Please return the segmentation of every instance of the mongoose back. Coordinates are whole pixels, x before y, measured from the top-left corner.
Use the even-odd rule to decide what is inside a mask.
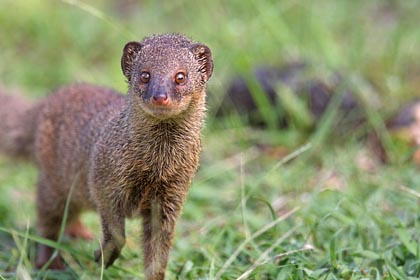
[[[106,88],[85,84],[80,84],[63,87],[39,102],[29,105],[26,101],[0,93],[0,105],[0,117],[5,120],[6,125],[0,126],[0,150],[13,155],[33,158],[40,170],[37,188],[37,225],[41,236],[53,240],[57,240],[66,202],[69,196],[68,217],[66,221],[68,232],[76,236],[89,236],[78,219],[84,209],[96,209],[100,217],[102,229],[101,248],[94,253],[95,261],[110,266],[119,255],[125,241],[125,217],[142,216],[143,243],[145,274],[147,279],[164,279],[169,253],[174,235],[175,226],[187,195],[189,186],[198,166],[201,147],[200,134],[205,114],[205,86],[213,71],[213,62],[210,49],[203,44],[194,42],[184,36],[171,34],[152,36],[140,42],[130,42],[125,45],[121,61],[122,71],[128,82],[129,88],[126,96]],[[43,267],[53,255],[54,249],[40,244],[37,256],[37,267]],[[50,268],[63,268],[62,260],[58,256],[50,263]]]

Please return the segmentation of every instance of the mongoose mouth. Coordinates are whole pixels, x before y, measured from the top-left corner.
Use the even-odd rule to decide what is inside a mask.
[[[165,119],[172,118],[180,114],[183,110],[180,106],[171,102],[171,100],[155,102],[152,100],[148,101],[150,102],[143,103],[143,110],[150,115],[156,118],[161,119]]]

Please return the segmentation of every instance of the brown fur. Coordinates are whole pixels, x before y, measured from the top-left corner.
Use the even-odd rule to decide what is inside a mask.
[[[40,103],[33,104],[27,100],[19,96],[17,92],[9,89],[9,90],[0,87],[0,152],[9,156],[26,159],[30,158],[33,154],[35,120],[39,110]]]
[[[141,216],[143,221],[143,244],[146,279],[163,279],[174,234],[175,226],[188,192],[188,188],[199,163],[200,143],[200,134],[205,112],[205,85],[212,73],[213,63],[209,48],[179,35],[159,35],[144,39],[141,43],[131,42],[125,46],[121,62],[123,72],[129,82],[129,91],[126,97],[106,88],[85,84],[73,85],[60,89],[37,105],[28,106],[25,101],[14,100],[9,106],[24,111],[32,111],[33,129],[28,129],[26,118],[16,117],[20,122],[13,120],[6,128],[1,127],[0,134],[7,138],[10,133],[21,128],[31,136],[26,138],[34,141],[34,147],[24,153],[32,152],[40,171],[37,190],[38,228],[42,236],[53,240],[57,239],[66,201],[73,185],[67,223],[69,232],[76,228],[74,235],[83,235],[84,230],[77,217],[84,209],[97,209],[100,216],[102,228],[102,249],[95,251],[95,261],[110,266],[118,256],[125,242],[124,222],[126,217]],[[38,267],[44,265],[51,256],[53,249],[40,244],[37,262]],[[180,84],[175,83],[175,77],[180,71],[186,75],[186,81]],[[143,71],[150,73],[150,80],[145,83],[140,80]],[[8,111],[8,119],[15,114],[0,102],[0,111]],[[60,260],[56,258],[50,267],[62,268]]]

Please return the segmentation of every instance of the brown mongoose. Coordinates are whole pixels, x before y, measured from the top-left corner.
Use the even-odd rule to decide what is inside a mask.
[[[110,89],[86,84],[71,85],[60,89],[38,103],[30,105],[24,100],[0,94],[0,116],[6,125],[0,126],[0,149],[14,155],[34,158],[39,170],[37,193],[37,207],[38,229],[43,237],[53,240],[57,239],[67,199],[72,189],[66,224],[75,235],[84,233],[78,217],[84,209],[97,209],[100,216],[102,229],[102,245],[94,254],[95,261],[109,267],[119,255],[125,241],[125,217],[141,216],[143,224],[143,242],[145,273],[147,279],[164,279],[169,253],[174,235],[174,229],[188,192],[188,188],[198,166],[201,147],[200,134],[205,114],[205,86],[213,71],[213,62],[210,48],[180,35],[153,35],[140,42],[130,42],[125,45],[121,61],[121,67],[129,85],[128,94],[124,96]],[[43,266],[51,258],[54,249],[40,244],[37,256],[37,267]],[[55,258],[49,268],[62,268],[63,264],[59,258]]]

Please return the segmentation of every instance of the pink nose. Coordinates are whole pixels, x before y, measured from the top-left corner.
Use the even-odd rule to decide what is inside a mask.
[[[152,102],[154,105],[165,106],[169,103],[169,99],[167,95],[153,95],[152,100]]]

